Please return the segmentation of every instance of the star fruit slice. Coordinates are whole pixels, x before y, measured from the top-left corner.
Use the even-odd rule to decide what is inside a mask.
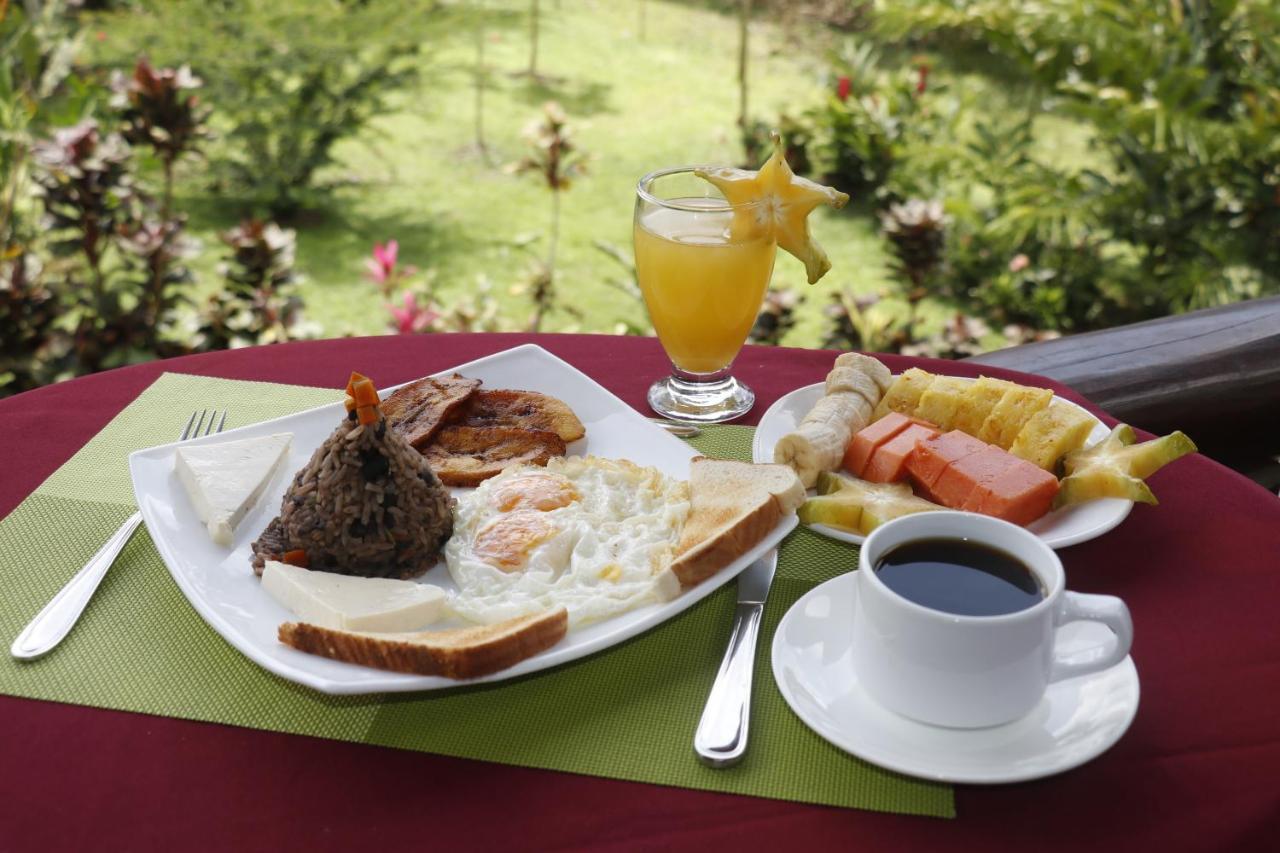
[[[1093,447],[1068,453],[1062,462],[1067,476],[1062,479],[1054,507],[1067,506],[1101,498],[1119,498],[1151,504],[1159,503],[1144,480],[1168,463],[1197,450],[1196,446],[1183,432],[1176,431],[1166,436],[1137,444],[1133,428],[1121,423],[1104,439]]]
[[[819,496],[807,499],[798,511],[799,520],[806,524],[823,524],[866,535],[886,521],[908,514],[941,510],[945,508],[913,495],[910,487],[905,484],[877,484],[823,471],[817,483]]]
[[[714,185],[731,205],[754,205],[736,212],[731,231],[733,238],[742,239],[763,231],[772,234],[778,246],[804,263],[809,284],[816,282],[832,267],[827,255],[809,231],[808,216],[818,205],[825,204],[839,210],[849,201],[848,194],[795,175],[786,161],[784,149],[779,134],[773,135],[774,150],[767,162],[757,171],[725,167],[695,170],[695,174]]]

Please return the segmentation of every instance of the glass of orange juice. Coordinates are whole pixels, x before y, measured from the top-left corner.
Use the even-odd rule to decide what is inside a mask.
[[[754,393],[731,375],[731,368],[756,319],[772,273],[777,248],[771,231],[753,225],[760,202],[730,204],[712,185],[694,175],[694,166],[661,169],[643,177],[637,187],[633,231],[637,280],[657,336],[671,362],[672,374],[652,384],[647,398],[654,411],[671,418],[702,422],[720,422],[744,415],[754,404]]]

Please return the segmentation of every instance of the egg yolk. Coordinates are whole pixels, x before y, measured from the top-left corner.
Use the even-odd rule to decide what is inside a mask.
[[[477,557],[505,572],[509,573],[519,569],[527,562],[531,549],[555,535],[557,528],[539,510],[521,509],[503,515],[486,525],[477,532],[474,543],[474,551]]]
[[[504,512],[521,509],[548,511],[569,505],[580,497],[572,482],[563,476],[546,473],[537,473],[513,478],[494,486],[491,499],[495,507]]]

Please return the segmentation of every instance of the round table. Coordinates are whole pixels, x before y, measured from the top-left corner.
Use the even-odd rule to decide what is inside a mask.
[[[955,821],[899,816],[632,783],[216,725],[0,696],[0,850],[200,848],[220,849],[555,848],[751,848],[860,847],[989,849],[994,848],[1259,849],[1276,843],[1280,812],[1280,499],[1203,456],[1179,461],[1151,479],[1162,505],[1137,508],[1116,532],[1061,552],[1074,590],[1121,595],[1132,610],[1143,698],[1133,727],[1113,749],[1081,768],[1038,782],[993,787],[957,786]],[[644,412],[647,384],[666,371],[665,359],[652,339],[600,336],[475,334],[340,339],[245,349],[144,364],[70,381],[0,401],[0,515],[5,515],[163,371],[338,388],[354,367],[389,386],[531,340],[565,359]],[[749,425],[780,395],[826,375],[833,353],[748,346],[735,370],[758,394]],[[914,364],[959,375],[977,375],[980,366],[885,357],[895,371]],[[1057,392],[1083,403],[1070,389],[1054,385]],[[984,374],[1027,379],[987,367]]]

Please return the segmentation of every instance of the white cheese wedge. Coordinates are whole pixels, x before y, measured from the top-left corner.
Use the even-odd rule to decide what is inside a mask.
[[[180,446],[176,451],[175,470],[200,518],[207,526],[209,534],[215,543],[228,547],[232,545],[234,529],[258,500],[287,451],[292,437],[288,432],[267,436],[194,446]]]
[[[418,629],[438,620],[444,613],[446,594],[439,587],[403,580],[349,576],[311,570],[268,560],[261,577],[262,587],[278,602],[304,621],[332,629],[377,632],[400,632]]]

